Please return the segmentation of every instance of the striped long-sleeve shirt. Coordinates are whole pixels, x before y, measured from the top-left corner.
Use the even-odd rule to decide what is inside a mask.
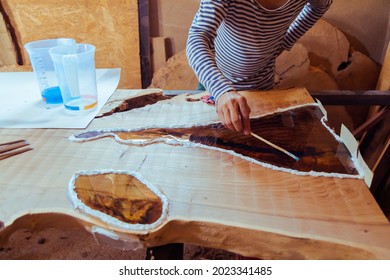
[[[295,42],[322,17],[331,4],[333,0],[289,0],[279,8],[272,10],[266,9],[255,0],[201,0],[200,7],[195,16],[189,31],[186,49],[188,60],[198,79],[216,100],[224,93],[233,90],[243,90],[258,89],[265,90],[272,89],[274,85],[275,60],[282,50],[290,50]]]

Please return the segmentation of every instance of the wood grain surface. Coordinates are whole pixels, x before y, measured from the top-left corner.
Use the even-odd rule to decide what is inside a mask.
[[[52,226],[65,227],[71,223],[50,217],[61,213],[90,230],[102,229],[115,235],[128,245],[139,242],[144,246],[157,246],[174,242],[180,242],[223,249],[246,256],[268,259],[390,259],[390,225],[375,201],[363,179],[299,175],[271,169],[221,151],[161,143],[137,146],[120,143],[109,137],[79,143],[70,141],[69,137],[84,130],[44,129],[0,129],[1,143],[23,138],[29,141],[34,150],[0,162],[0,220],[3,225],[0,235],[0,243],[5,241],[12,232],[21,227],[35,228]],[[161,191],[168,200],[168,213],[166,220],[151,230],[135,230],[122,228],[73,208],[67,196],[68,185],[73,175],[80,170],[111,170],[136,171]],[[187,102],[185,94],[152,105],[95,119],[86,130],[123,128],[128,129],[137,129],[150,126],[165,126],[200,124],[218,121],[214,107],[200,102]],[[313,100],[303,88],[268,92],[244,92],[254,108],[252,117],[260,116],[306,104],[312,104]],[[127,91],[126,99],[142,94],[142,91]],[[28,218],[34,214],[42,215],[38,223]]]

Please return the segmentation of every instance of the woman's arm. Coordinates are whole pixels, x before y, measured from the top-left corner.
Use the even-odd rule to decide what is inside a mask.
[[[223,125],[231,130],[248,134],[250,133],[250,124],[249,120],[250,110],[245,98],[241,95],[237,93],[231,82],[226,78],[218,68],[215,61],[214,46],[214,40],[216,36],[218,28],[225,17],[230,0],[214,0],[210,1],[202,0],[198,11],[190,28],[186,48],[188,61],[200,81],[215,99],[217,112]]]
[[[309,29],[322,17],[329,8],[332,3],[332,0],[310,0],[306,2],[308,2],[289,28],[284,39],[283,48],[286,50],[290,50],[300,37],[304,35],[307,31]]]
[[[214,51],[214,40],[216,36],[218,28],[225,17],[228,6],[230,1],[218,0],[201,0],[200,7],[191,25],[188,36],[186,50],[189,64],[193,69],[198,79],[205,87],[208,91],[216,100],[224,93],[230,91],[234,91],[234,88],[229,80],[225,78],[216,65]]]

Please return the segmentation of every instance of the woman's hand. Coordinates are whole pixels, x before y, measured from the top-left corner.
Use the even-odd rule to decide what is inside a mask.
[[[229,91],[220,96],[217,101],[216,106],[217,112],[223,125],[229,129],[233,131],[242,132],[247,135],[249,135],[251,131],[250,126],[250,120],[249,118],[251,109],[248,105],[245,97],[234,91]]]

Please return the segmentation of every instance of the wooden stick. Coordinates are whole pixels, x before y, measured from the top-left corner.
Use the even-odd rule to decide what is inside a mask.
[[[373,127],[383,119],[387,116],[385,115],[390,112],[388,108],[389,107],[385,107],[382,109],[374,115],[367,120],[354,131],[353,132],[354,137],[357,139],[361,138],[364,133]]]
[[[390,139],[388,139],[387,142],[380,155],[377,159],[371,171],[374,172],[375,172],[376,169],[380,162],[384,156],[385,152],[389,149],[390,145]]]
[[[251,135],[258,139],[259,140],[265,143],[282,152],[293,158],[294,160],[298,161],[299,159],[299,158],[291,153],[280,147],[259,136],[251,132]]]
[[[20,140],[13,141],[2,143],[0,143],[0,146],[8,145],[17,143],[27,141],[23,139],[18,139]]]
[[[0,156],[0,160],[2,160],[13,156],[16,155],[32,150],[34,150],[30,147],[26,147],[28,148],[25,148],[13,151],[6,152],[1,154]]]
[[[21,142],[16,142],[13,144],[6,145],[2,145],[2,147],[0,147],[0,154],[13,150],[29,145],[30,144],[25,141]]]

